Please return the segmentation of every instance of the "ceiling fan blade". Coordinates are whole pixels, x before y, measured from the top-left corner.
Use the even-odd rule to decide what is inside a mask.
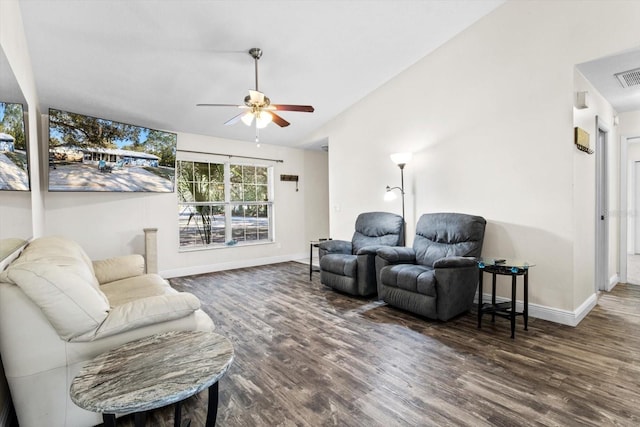
[[[233,117],[224,123],[224,125],[232,125],[236,123],[241,119],[244,114],[247,114],[244,112],[241,113]]]
[[[291,124],[280,116],[274,113],[275,112],[270,112],[271,116],[272,114],[272,119],[273,123],[274,123],[281,127],[286,127],[290,125]]]
[[[283,111],[288,111],[309,112],[314,112],[314,108],[313,106],[301,105],[294,105],[274,104],[270,104],[273,106],[278,110]]]
[[[264,103],[265,97],[265,95],[261,92],[253,90],[249,90],[250,102],[260,104]]]
[[[246,106],[244,106],[236,104],[214,104],[202,103],[198,103],[200,104],[196,104],[196,106],[213,106],[232,107],[238,107],[242,108]]]

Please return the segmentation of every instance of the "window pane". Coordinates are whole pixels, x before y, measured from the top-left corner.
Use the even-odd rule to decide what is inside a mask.
[[[258,225],[259,239],[262,240],[269,240],[269,223],[270,225],[269,217],[270,207],[267,205],[260,205],[258,211],[258,222],[257,220]]]
[[[209,164],[207,163],[194,163],[194,181],[203,181],[201,180],[208,181],[209,179]]]
[[[241,184],[231,184],[231,201],[242,201],[243,199],[242,192],[243,194],[243,185]]]
[[[268,201],[268,189],[267,185],[260,185],[256,186],[256,201]]]
[[[192,200],[192,196],[193,166],[193,162],[183,161],[179,161],[178,164],[177,185],[178,199],[180,201],[188,201]]]
[[[200,205],[179,205],[179,238],[181,247],[202,247],[214,243],[224,243],[225,239],[225,223],[224,206]]]
[[[242,166],[240,165],[231,165],[230,168],[230,181],[233,183],[241,183],[242,181]]]
[[[194,201],[199,202],[204,202],[209,201],[209,183],[206,181],[200,181],[198,182],[194,182],[193,187],[193,191]]]
[[[243,166],[243,182],[246,183],[255,183],[255,181],[256,167],[252,166]]]
[[[268,182],[268,168],[264,167],[256,167],[256,182],[259,184],[267,184]]]
[[[211,164],[210,167],[210,175],[211,181],[217,182],[220,183],[224,183],[224,165],[222,164]]]
[[[269,207],[266,205],[239,205],[233,207],[232,224],[232,238],[239,242],[247,242],[263,240],[269,240]]]
[[[256,201],[256,186],[251,184],[245,184],[244,187],[243,200],[246,201]]]
[[[224,185],[223,183],[215,182],[210,182],[209,185],[209,200],[211,201],[224,202]]]
[[[184,179],[186,181],[191,181],[193,178],[193,162],[183,161],[179,161],[178,163],[179,173],[180,177]]]
[[[224,206],[211,206],[211,219],[210,223],[211,231],[211,243],[225,243],[225,225],[226,223],[225,210]]]

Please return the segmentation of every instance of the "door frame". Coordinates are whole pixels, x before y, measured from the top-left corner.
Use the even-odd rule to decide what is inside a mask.
[[[628,191],[628,182],[629,176],[628,163],[628,149],[631,144],[636,144],[640,143],[640,135],[621,135],[620,140],[620,229],[619,248],[620,258],[619,273],[621,282],[626,283],[628,279],[627,276],[628,236],[629,224],[628,226],[629,219],[636,219],[631,216],[629,208]],[[638,214],[634,212],[634,215]]]
[[[609,256],[609,214],[608,209],[609,203],[608,148],[609,144],[610,126],[602,121],[600,117],[595,115],[595,144],[596,166],[596,205],[595,260],[595,292],[610,290],[609,276],[608,272]],[[604,134],[604,138],[601,142],[600,133]]]

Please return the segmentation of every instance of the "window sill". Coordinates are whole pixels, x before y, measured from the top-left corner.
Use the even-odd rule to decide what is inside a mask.
[[[259,242],[246,242],[238,243],[234,245],[230,245],[222,244],[205,246],[193,247],[179,247],[178,250],[179,253],[184,253],[204,251],[210,250],[225,249],[235,248],[242,247],[247,247],[267,245],[272,245],[276,243],[275,241],[263,241]]]

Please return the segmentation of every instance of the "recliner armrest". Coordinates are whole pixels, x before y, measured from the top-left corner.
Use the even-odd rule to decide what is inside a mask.
[[[379,248],[376,252],[377,256],[378,256],[386,261],[391,264],[400,263],[415,263],[416,259],[415,251],[413,248],[405,247],[395,247],[387,246]]]
[[[435,268],[457,268],[472,267],[477,265],[476,259],[472,257],[452,256],[437,259],[432,266]]]
[[[338,240],[327,240],[327,241],[320,242],[318,246],[320,250],[327,254],[337,253],[342,254],[352,254],[352,244],[350,241]]]
[[[366,246],[359,249],[356,253],[356,255],[376,255],[378,250],[381,248],[388,247],[385,245],[369,245],[371,246]]]

